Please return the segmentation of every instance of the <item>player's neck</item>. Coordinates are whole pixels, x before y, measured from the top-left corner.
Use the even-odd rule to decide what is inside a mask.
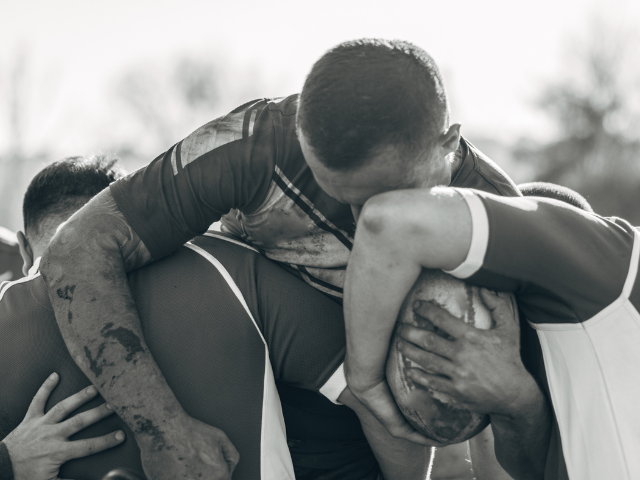
[[[451,154],[452,157],[451,162],[451,170],[450,180],[455,178],[462,165],[464,156],[463,148],[461,144],[456,150],[456,151]]]

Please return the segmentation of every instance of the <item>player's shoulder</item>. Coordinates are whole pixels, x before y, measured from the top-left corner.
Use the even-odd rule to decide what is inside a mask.
[[[42,310],[52,311],[51,307],[47,294],[45,283],[39,271],[35,271],[27,276],[14,281],[7,281],[0,284],[0,321],[15,321],[25,318],[29,318],[35,311]]]
[[[278,112],[285,116],[289,116],[296,115],[298,106],[299,94],[296,93],[285,97],[273,98],[268,101],[268,106],[269,110],[274,112]]]
[[[519,196],[521,195],[514,181],[494,162],[489,157],[483,153],[466,138],[461,137],[460,142],[460,152],[462,156],[462,161],[458,171],[452,181],[452,186],[475,189],[503,196]]]

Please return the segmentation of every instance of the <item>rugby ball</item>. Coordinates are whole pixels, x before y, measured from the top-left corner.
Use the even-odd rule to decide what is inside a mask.
[[[391,343],[386,368],[387,379],[391,390],[402,413],[413,427],[419,432],[432,439],[445,444],[460,443],[474,436],[487,426],[489,422],[488,416],[474,413],[458,405],[455,400],[448,395],[437,392],[430,392],[422,387],[414,384],[406,377],[405,368],[415,365],[398,351],[397,325],[406,323],[435,332],[446,337],[446,333],[438,330],[429,320],[423,319],[414,313],[413,306],[416,300],[429,301],[445,309],[468,324],[480,329],[490,329],[493,322],[489,311],[480,298],[478,288],[466,284],[458,279],[439,270],[423,270],[404,302],[400,311]]]

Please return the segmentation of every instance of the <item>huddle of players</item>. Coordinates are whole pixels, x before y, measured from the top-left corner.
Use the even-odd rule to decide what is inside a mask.
[[[375,405],[375,398],[384,398],[384,391],[368,390],[355,373],[375,379],[375,365],[386,354],[371,340],[371,324],[388,336],[390,320],[415,279],[410,274],[421,267],[442,268],[478,284],[516,292],[523,314],[537,325],[583,322],[607,306],[634,256],[634,230],[555,203],[526,199],[500,200],[496,195],[520,196],[512,181],[459,134],[459,125],[449,125],[446,95],[435,63],[419,48],[403,42],[350,41],[327,52],[314,66],[299,97],[251,102],[202,127],[143,169],[114,183],[75,216],[54,239],[37,281],[43,299],[47,281],[55,314],[71,356],[60,349],[69,366],[72,357],[134,434],[142,453],[143,467],[152,479],[259,469],[259,478],[301,478],[324,470],[333,478],[351,478],[338,471],[355,458],[364,458],[362,465],[373,466],[370,477],[360,469],[354,478],[393,478],[398,459],[429,457],[428,450],[387,435],[370,410],[397,436],[429,443],[408,428],[387,405]],[[341,298],[350,250],[354,251],[346,284],[347,380],[367,409],[346,388],[342,349],[312,385],[293,381],[275,366],[271,344],[265,334],[264,309],[255,307],[233,273],[239,260],[224,262],[228,239],[182,247],[179,254],[146,268],[160,268],[176,256],[194,256],[212,273],[229,297],[200,313],[221,315],[222,305],[234,305],[233,318],[245,317],[248,329],[263,338],[259,377],[262,418],[253,422],[269,442],[236,462],[240,436],[231,438],[195,417],[230,434],[239,418],[208,420],[197,408],[199,393],[182,397],[157,348],[163,343],[148,332],[145,314],[169,308],[157,294],[147,310],[131,282],[139,319],[123,273],[169,254],[221,218],[224,228],[326,295],[317,299]],[[276,420],[281,415],[268,399],[276,383],[281,396],[285,422],[289,385],[318,391],[330,400],[353,406],[363,428],[355,437],[348,437],[353,449],[346,458],[317,455],[327,449],[291,436],[288,446],[293,458],[291,466]],[[586,455],[564,439],[574,439],[585,418],[563,411],[573,421],[568,426],[560,416],[535,419],[540,425],[534,451],[517,422],[494,429],[497,457],[513,478],[589,478],[573,462],[565,467],[560,446],[572,462]],[[491,256],[527,247],[533,239],[521,239],[539,225],[533,240],[546,241],[539,249],[534,241],[525,254],[534,254],[538,269],[567,267],[566,258],[558,258],[556,266],[544,261],[567,232],[556,227],[564,222],[608,257],[617,255],[608,275],[597,280],[606,284],[600,296],[585,299],[580,288],[566,289],[573,281],[563,277],[558,294],[544,290],[545,282],[555,286],[547,271],[501,272],[502,265]],[[551,396],[557,409],[556,372],[526,323],[521,323],[523,360],[545,393],[539,396],[543,412]],[[396,273],[400,287],[388,289],[379,259],[399,254],[392,246],[400,245],[408,268]],[[291,419],[300,414],[300,406],[323,398],[302,390],[291,390]],[[412,210],[425,213],[421,221],[448,226],[448,243],[409,215]],[[407,344],[413,342],[428,352],[440,340],[407,333]],[[437,391],[452,387],[418,372],[415,381]],[[275,307],[303,308],[299,295],[277,299]],[[541,336],[546,354],[563,341],[554,335]],[[190,338],[177,353],[211,352],[209,346],[195,349]],[[437,263],[422,250],[438,246],[443,253]],[[522,218],[520,235],[500,223],[500,217],[513,225]],[[570,246],[580,254],[570,259],[586,263],[578,239]],[[358,213],[370,197],[380,194],[365,208],[354,240]],[[628,477],[635,470],[624,455],[620,464]],[[294,315],[297,334],[311,327]],[[513,268],[526,270],[527,264],[513,254]],[[174,322],[173,331],[164,334],[177,338],[182,322]],[[326,401],[317,407],[347,411]],[[312,422],[287,422],[287,430]],[[558,237],[545,236],[545,230],[562,230]],[[484,268],[484,262],[498,262],[500,268]],[[430,189],[438,184],[462,189]],[[576,302],[591,302],[582,312]],[[304,356],[315,340],[303,344]],[[587,285],[594,269],[584,271]],[[629,413],[615,404],[613,413]],[[345,338],[331,337],[344,348]],[[580,311],[569,321],[567,311]],[[229,384],[212,382],[204,388]]]

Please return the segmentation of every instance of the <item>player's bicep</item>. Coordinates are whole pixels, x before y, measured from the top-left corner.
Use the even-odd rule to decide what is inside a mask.
[[[388,259],[411,263],[423,268],[453,269],[462,263],[468,255],[472,240],[472,218],[467,204],[461,196],[451,189],[434,188],[390,191],[373,197],[365,204],[360,216],[356,241],[360,249],[375,251],[378,255],[370,255],[372,261],[383,263],[383,259]]]

